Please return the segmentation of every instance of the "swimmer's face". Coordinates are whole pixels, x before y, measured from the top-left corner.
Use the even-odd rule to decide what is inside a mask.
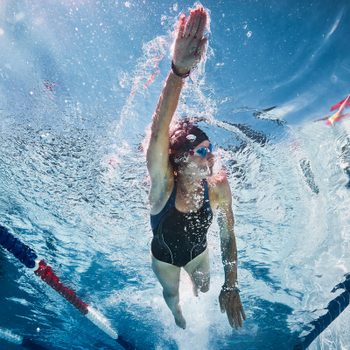
[[[207,177],[212,176],[214,163],[215,161],[214,156],[212,152],[212,147],[209,140],[205,140],[188,153],[187,160],[185,163],[185,167],[183,168],[183,172],[187,175],[191,175],[195,177],[203,178]]]

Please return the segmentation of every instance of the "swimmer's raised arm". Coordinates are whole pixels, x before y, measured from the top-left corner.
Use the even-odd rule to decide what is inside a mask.
[[[172,172],[169,160],[169,126],[176,110],[183,83],[183,78],[187,77],[192,68],[199,62],[203,54],[205,45],[207,39],[203,36],[207,21],[207,14],[204,8],[199,6],[192,10],[188,18],[182,13],[177,24],[176,36],[172,61],[172,68],[166,80],[165,85],[160,96],[157,107],[152,120],[150,142],[147,151],[147,165],[151,178],[153,190],[156,183],[158,187],[166,186],[171,178]]]

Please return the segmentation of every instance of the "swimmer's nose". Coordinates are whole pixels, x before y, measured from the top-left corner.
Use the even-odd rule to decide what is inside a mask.
[[[213,165],[215,160],[215,157],[213,153],[209,152],[207,155],[207,160],[210,165]]]

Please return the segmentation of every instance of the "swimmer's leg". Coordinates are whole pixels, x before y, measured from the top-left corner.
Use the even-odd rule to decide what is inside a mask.
[[[181,308],[179,304],[179,293],[180,271],[180,267],[175,266],[165,262],[160,261],[152,256],[152,268],[163,288],[163,296],[165,301],[172,313],[174,317],[176,324],[181,328],[186,329],[186,321],[182,314]]]
[[[200,254],[184,266],[184,268],[191,278],[193,285],[193,291],[195,296],[198,296],[198,290],[204,293],[209,290],[210,282],[210,278],[209,255],[209,251],[206,247],[205,251]]]

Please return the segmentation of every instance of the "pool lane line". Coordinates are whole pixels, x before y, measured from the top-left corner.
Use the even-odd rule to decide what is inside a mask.
[[[115,340],[126,350],[132,350],[136,349],[134,345],[117,333],[117,331],[113,329],[108,320],[104,315],[80,299],[73,290],[62,283],[51,267],[43,259],[39,259],[34,250],[22,242],[11,233],[9,231],[6,227],[0,225],[0,245],[8,251],[14,256],[23,264],[30,269],[46,283],[64,297],[68,302],[74,306],[95,325],[101,330]]]
[[[294,347],[294,350],[302,350],[307,349],[314,340],[345,310],[345,308],[349,305],[350,301],[350,273],[345,275],[345,281],[340,283],[333,288],[331,292],[334,292],[339,289],[344,289],[344,292],[339,295],[329,302],[326,308],[327,312],[323,315],[308,324],[314,328],[306,335],[301,337],[298,342]]]

